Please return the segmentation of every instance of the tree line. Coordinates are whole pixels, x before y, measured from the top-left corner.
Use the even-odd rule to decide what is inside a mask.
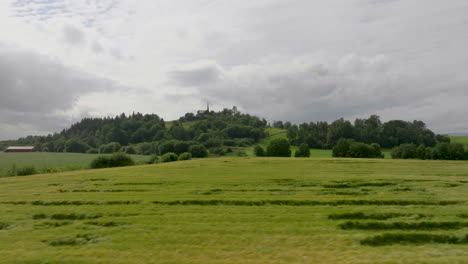
[[[30,136],[13,141],[3,142],[3,149],[9,145],[34,145],[39,151],[52,152],[101,153],[124,152],[130,154],[141,154],[148,155],[155,154],[162,155],[168,152],[181,153],[190,151],[194,157],[203,156],[207,149],[225,146],[234,147],[240,147],[251,146],[266,136],[265,130],[268,121],[248,114],[241,113],[235,109],[225,109],[218,112],[214,111],[196,114],[189,113],[177,120],[167,123],[156,114],[148,114],[134,113],[130,115],[122,114],[114,117],[96,118],[85,118],[59,133],[50,134],[46,136]]]
[[[422,144],[426,146],[433,147],[439,142],[451,142],[448,137],[436,134],[426,127],[424,122],[415,120],[411,122],[400,120],[393,120],[383,123],[378,115],[372,115],[366,119],[357,119],[352,123],[342,118],[330,123],[326,122],[313,122],[296,125],[286,122],[277,121],[273,122],[273,127],[283,129],[287,129],[287,136],[292,145],[298,146],[304,143],[313,148],[326,149],[330,149],[334,147],[340,139],[353,139],[354,141],[369,144],[376,143],[385,148],[390,148],[404,144],[411,143],[419,145]]]

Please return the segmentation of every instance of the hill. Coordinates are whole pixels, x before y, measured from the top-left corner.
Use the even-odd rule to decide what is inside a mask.
[[[0,252],[3,263],[26,263],[155,263],[400,263],[462,263],[468,258],[465,236],[468,198],[468,161],[439,161],[339,159],[229,158],[217,158],[141,166],[0,179],[0,211],[5,212],[0,221]]]
[[[465,145],[466,148],[468,148],[468,136],[450,136],[451,142],[457,143],[461,143],[461,144]]]

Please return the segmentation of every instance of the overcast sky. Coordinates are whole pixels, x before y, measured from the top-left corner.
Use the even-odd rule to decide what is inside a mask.
[[[340,118],[351,119],[377,114],[383,119],[422,120],[437,133],[468,132],[468,1],[460,0],[182,0],[0,0],[0,139],[11,139],[31,134],[43,134],[61,130],[85,116],[103,116],[134,112],[155,113],[167,120],[175,119],[187,112],[194,112],[210,101],[215,109],[236,106],[241,110],[272,120],[289,120],[295,122],[328,121]]]

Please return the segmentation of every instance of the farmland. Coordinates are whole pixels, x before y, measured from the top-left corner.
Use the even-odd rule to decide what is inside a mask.
[[[28,166],[34,166],[39,169],[42,168],[67,168],[70,170],[87,168],[92,160],[99,156],[95,154],[67,153],[51,153],[45,152],[23,153],[8,153],[0,152],[0,176],[2,176],[6,170],[10,168],[14,165],[19,167]],[[149,159],[149,156],[136,155],[132,155],[132,158],[137,162],[143,162]]]
[[[457,143],[461,143],[461,144],[465,145],[465,148],[468,148],[468,136],[450,136],[451,142]]]
[[[373,160],[365,159],[231,158],[225,157],[130,167],[0,179],[0,252],[3,263],[120,263],[462,263],[468,259],[468,241],[465,237],[468,232],[468,161]]]

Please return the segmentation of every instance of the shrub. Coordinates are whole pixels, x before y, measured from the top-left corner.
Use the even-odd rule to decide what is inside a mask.
[[[122,153],[117,153],[111,156],[101,156],[94,159],[91,163],[90,167],[94,169],[103,168],[117,167],[126,166],[131,166],[135,164],[135,163],[131,157]]]
[[[277,157],[289,157],[291,156],[291,152],[290,145],[288,140],[282,138],[278,138],[271,141],[267,148],[267,154],[268,156]]]
[[[425,159],[426,157],[426,147],[422,144],[418,146],[416,150],[416,158],[421,159]]]
[[[147,164],[152,164],[159,163],[161,162],[160,157],[161,156],[156,155],[152,155],[150,159],[148,160]]]
[[[192,154],[188,152],[183,152],[185,153],[181,153],[178,158],[178,160],[191,160],[192,158]]]
[[[223,145],[228,146],[232,146],[230,147],[235,146],[236,146],[236,144],[235,140],[224,140]]]
[[[209,155],[206,149],[203,145],[192,145],[191,147],[190,145],[189,151],[192,155],[192,157],[197,158],[203,158]]]
[[[17,168],[16,175],[19,176],[24,176],[38,174],[38,173],[37,169],[33,166],[25,166],[25,167],[18,169]]]
[[[188,152],[189,147],[190,147],[189,143],[181,141],[180,141],[174,144],[174,152],[179,155],[182,153],[187,152]]]
[[[135,154],[137,153],[136,149],[132,146],[129,146],[125,147],[124,153],[129,154]]]
[[[222,146],[222,142],[223,143],[220,139],[211,138],[209,139],[205,142],[202,144],[207,148],[213,148]]]
[[[164,162],[170,162],[177,161],[178,159],[178,158],[177,154],[176,154],[172,152],[168,152],[161,156],[161,161]]]
[[[245,147],[253,145],[255,142],[256,141],[250,138],[237,138],[239,139],[235,139],[236,145],[237,146],[241,147]]]
[[[335,145],[332,150],[332,156],[335,157],[348,157],[349,153],[350,145],[355,142],[354,140],[350,139],[345,139],[343,138],[339,140],[338,141]]]
[[[111,142],[111,143],[103,145],[100,146],[99,151],[99,152],[104,154],[105,153],[109,154],[111,153],[115,153],[119,151],[121,147],[121,144],[117,142]]]
[[[176,141],[168,141],[161,143],[159,146],[159,154],[162,155],[163,155],[170,152],[174,153],[175,151],[175,144],[178,142]]]
[[[98,154],[99,152],[99,150],[95,148],[91,148],[85,153],[92,154]]]
[[[265,156],[265,151],[260,145],[256,145],[254,148],[254,155],[258,157],[262,157]]]
[[[109,162],[110,167],[131,166],[136,164],[135,163],[131,157],[122,153],[116,153],[110,157],[110,164]]]
[[[221,147],[216,147],[218,148],[214,148],[210,150],[210,152],[216,155],[223,156],[225,155],[225,150]]]
[[[303,143],[299,146],[299,148],[295,153],[295,157],[310,157],[310,149],[308,145],[309,144]]]
[[[90,146],[78,139],[69,139],[65,144],[65,152],[76,153],[86,153],[89,148],[90,150]]]
[[[341,157],[364,158],[384,158],[384,155],[382,154],[380,145],[376,143],[368,144],[360,142],[357,142],[351,139],[340,139],[334,147],[333,150],[333,157]]]

